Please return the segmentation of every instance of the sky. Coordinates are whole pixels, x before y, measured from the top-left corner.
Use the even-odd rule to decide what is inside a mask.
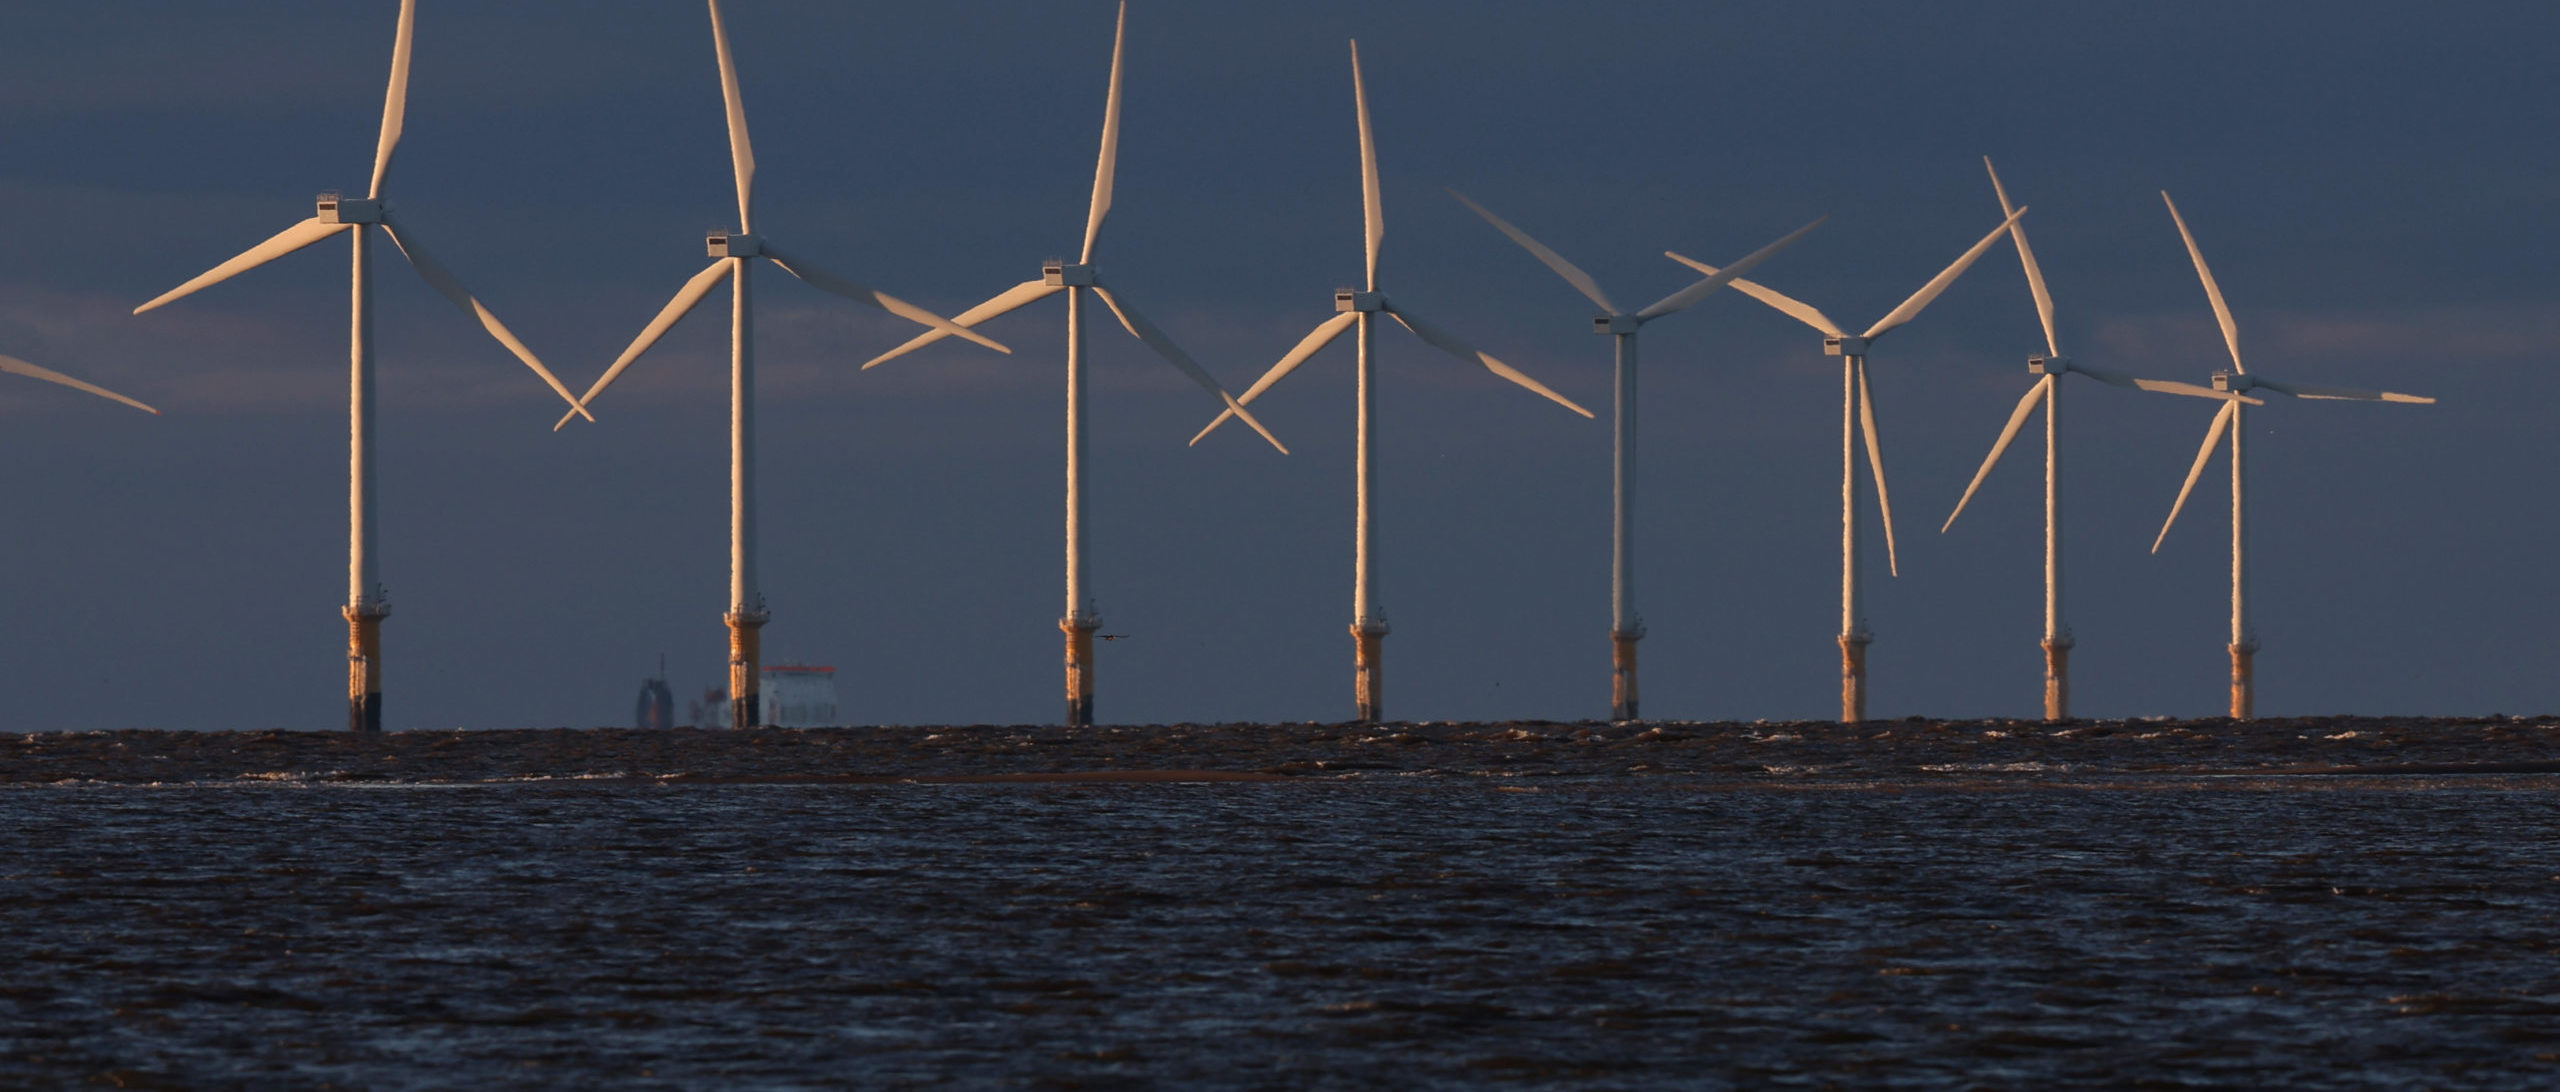
[[[1234,390],[1245,388],[1360,276],[1359,174],[1346,39],[1361,39],[1385,185],[1385,291],[1597,412],[1587,421],[1387,328],[1379,334],[1378,594],[1389,619],[1386,709],[1397,719],[1599,718],[1608,705],[1609,351],[1582,297],[1442,191],[1459,187],[1639,303],[1688,284],[1666,248],[1722,263],[1821,215],[1830,221],[1754,276],[1862,328],[2000,221],[1981,156],[1997,160],[2053,288],[2064,352],[2096,365],[2199,383],[2227,361],[2159,191],[2176,196],[2234,308],[2246,360],[2265,376],[2436,395],[2432,407],[2277,400],[2250,415],[2251,538],[2261,715],[2560,711],[2551,417],[2560,386],[2540,333],[2560,324],[2559,79],[2544,59],[2560,10],[2537,3],[1733,3],[1450,0],[1272,5],[1136,1],[1130,14],[1122,161],[1100,262],[1110,281]],[[130,308],[300,219],[320,189],[362,190],[374,146],[397,3],[102,1],[0,7],[0,306],[0,350],[157,404],[161,417],[13,376],[0,383],[0,650],[9,728],[332,728],[344,724],[345,257],[326,243],[139,318]],[[386,721],[393,729],[623,724],[662,653],[681,699],[725,678],[726,292],[695,312],[568,430],[557,397],[382,248],[376,250]],[[1011,357],[954,342],[860,373],[913,328],[767,271],[757,288],[767,660],[837,666],[842,714],[855,723],[1044,722],[1059,718],[1064,307],[1054,299],[989,325]],[[408,124],[389,190],[404,221],[556,370],[582,390],[696,269],[704,230],[736,226],[715,60],[704,6],[692,0],[421,0]],[[1101,0],[893,4],[732,0],[727,9],[758,160],[759,230],[817,263],[951,315],[1079,245],[1108,72],[1113,6]],[[1094,310],[1089,547],[1104,629],[1097,714],[1106,722],[1336,720],[1350,717],[1353,386],[1346,340],[1255,404],[1290,456],[1233,427],[1186,448],[1217,406]],[[1683,719],[1825,718],[1837,714],[1839,370],[1810,329],[1728,291],[1644,334],[1638,596],[1647,715]],[[1872,361],[1902,572],[1869,571],[1871,716],[2035,716],[2041,699],[2041,488],[2031,446],[2011,453],[1952,531],[1937,530],[2021,393],[2042,338],[2019,262],[2004,243]],[[2215,716],[2225,703],[2229,514],[2218,461],[2156,556],[2149,549],[2215,407],[2076,381],[2063,398],[2067,563],[2076,711],[2087,716]]]

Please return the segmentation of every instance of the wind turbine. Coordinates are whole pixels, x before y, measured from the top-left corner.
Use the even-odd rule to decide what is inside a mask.
[[[1119,130],[1126,3],[1119,10],[1101,145],[1080,258],[1073,264],[1052,260],[1043,263],[1039,279],[1026,281],[957,316],[956,323],[970,328],[1062,291],[1067,297],[1066,501],[1065,524],[1065,614],[1058,623],[1065,640],[1066,724],[1076,727],[1092,725],[1095,679],[1092,641],[1103,620],[1087,590],[1087,569],[1083,541],[1086,494],[1083,469],[1088,443],[1085,421],[1087,392],[1083,311],[1085,293],[1095,294],[1131,334],[1204,389],[1217,396],[1230,412],[1242,413],[1241,403],[1125,298],[1104,285],[1095,266],[1098,236],[1112,204]],[[935,342],[951,332],[937,327],[862,365],[867,369]],[[1249,413],[1245,421],[1285,455],[1288,450]]]
[[[349,548],[348,600],[341,612],[349,627],[349,727],[359,732],[378,732],[382,721],[380,626],[391,610],[379,578],[372,454],[375,403],[369,227],[380,227],[428,284],[478,320],[486,332],[510,351],[566,401],[576,401],[539,359],[486,307],[420,247],[415,232],[397,220],[384,193],[389,169],[402,132],[413,39],[415,0],[402,0],[371,182],[365,199],[351,199],[331,190],[318,195],[317,214],[135,309],[138,315],[343,232],[352,244]]]
[[[1824,353],[1843,358],[1842,627],[1838,640],[1842,655],[1841,721],[1848,724],[1864,720],[1866,706],[1866,646],[1872,642],[1858,594],[1860,550],[1856,501],[1858,492],[1856,470],[1858,435],[1862,433],[1867,460],[1875,481],[1888,551],[1889,571],[1898,576],[1898,558],[1872,396],[1864,363],[1873,340],[1913,319],[1957,279],[2028,210],[2019,208],[1925,285],[1859,336],[1852,336],[1816,308],[1744,278],[1731,281],[1732,287],[1825,334]],[[1665,255],[1704,274],[1714,275],[1720,270],[1674,252]]]
[[[705,241],[711,264],[691,278],[562,418],[554,431],[579,414],[725,278],[732,280],[731,369],[731,550],[729,606],[723,617],[730,634],[730,686],[732,727],[745,728],[763,723],[760,696],[760,629],[770,618],[756,580],[753,332],[750,285],[754,259],[762,258],[815,287],[1009,354],[1007,347],[906,302],[814,266],[799,256],[786,254],[754,230],[751,211],[755,162],[744,113],[736,67],[718,0],[708,2],[725,105],[740,225],[737,232],[712,232]]]
[[[1365,228],[1366,290],[1338,290],[1334,302],[1337,315],[1316,327],[1237,400],[1248,404],[1345,331],[1357,326],[1357,420],[1354,619],[1350,629],[1355,638],[1355,692],[1358,720],[1375,722],[1383,719],[1382,639],[1390,629],[1375,596],[1372,545],[1376,528],[1371,501],[1376,467],[1372,444],[1375,425],[1374,332],[1376,315],[1387,314],[1427,343],[1541,395],[1588,419],[1594,414],[1506,364],[1390,302],[1377,283],[1380,248],[1385,230],[1370,113],[1355,39],[1351,51],[1361,156]],[[1195,436],[1193,444],[1242,410],[1231,407]]]
[[[2256,399],[2193,384],[2137,378],[2121,372],[2080,363],[2059,353],[2052,300],[2022,224],[2012,222],[2009,230],[2023,266],[2045,336],[2048,354],[2029,358],[2028,373],[2042,376],[2021,398],[1991,450],[1941,530],[1949,530],[2039,404],[2045,409],[2045,627],[2042,645],[2045,654],[2044,715],[2047,722],[2070,720],[2069,653],[2075,643],[2063,616],[2061,581],[2062,566],[2058,428],[2058,383],[2061,376],[2072,373],[2122,388],[2260,404]],[[1984,161],[2005,215],[2015,211],[1988,156]]]
[[[2242,399],[2225,404],[2212,423],[2151,552],[2156,554],[2224,434],[2229,436],[2231,476],[2231,526],[2230,717],[2249,720],[2254,714],[2254,653],[2259,647],[2246,612],[2245,524]],[[2236,325],[2229,308],[2197,244],[2172,199],[2164,190],[2162,195],[2177,226],[2215,314],[2232,361],[2232,371],[2213,373],[2212,384],[2216,390],[2237,393],[2260,390],[2307,399],[2369,401],[2432,405],[2434,398],[2399,393],[2273,381],[2246,371],[2238,346]]]
[[[1828,218],[1820,218],[1698,282],[1634,313],[1622,311],[1585,271],[1455,189],[1448,192],[1525,249],[1602,309],[1593,320],[1593,332],[1614,337],[1615,381],[1613,425],[1612,684],[1611,720],[1630,721],[1640,718],[1636,644],[1646,633],[1634,604],[1637,407],[1637,334],[1644,323],[1689,308],[1798,240]]]

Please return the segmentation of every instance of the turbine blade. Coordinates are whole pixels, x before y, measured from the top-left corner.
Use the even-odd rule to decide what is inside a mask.
[[[1846,337],[1845,332],[1818,309],[1760,284],[1738,277],[1728,282],[1733,288],[1831,337]],[[1672,251],[1664,251],[1667,257],[1702,273],[1713,276],[1721,272],[1717,268]]]
[[[2251,405],[2264,405],[2263,400],[2236,393],[2221,391],[2210,387],[2174,381],[2166,381],[2136,378],[2132,381],[2135,386],[2144,391],[2209,398],[2224,401],[2245,403]]]
[[[1240,396],[1236,400],[1238,405],[1251,402],[1356,323],[1357,312],[1341,312],[1318,326]],[[1230,409],[1223,412],[1199,432],[1190,442],[1194,445],[1236,414],[1236,410]]]
[[[2135,389],[2139,386],[2137,379],[2127,373],[2105,368],[2085,365],[2073,360],[2068,369],[2074,373],[2084,374],[2097,381],[2122,388]]]
[[[1637,313],[1639,320],[1648,320],[1685,309],[1702,300],[1788,247],[1828,219],[1824,216],[1718,271],[1713,272],[1706,279],[1672,294]]]
[[[592,415],[528,347],[442,265],[425,252],[409,230],[386,212],[381,225],[404,256],[427,283],[480,322],[486,332],[512,353],[572,407],[572,413],[593,419]]]
[[[1495,374],[1542,396],[1586,418],[1594,417],[1593,413],[1494,357],[1471,346],[1451,334],[1389,304],[1385,311],[1423,340],[1458,358],[1480,364]]]
[[[1125,40],[1126,4],[1124,0],[1119,9],[1101,145],[1080,263],[1088,264],[1094,261],[1099,233],[1112,204],[1121,113],[1123,48]]]
[[[2002,235],[2011,229],[2027,211],[2027,207],[2019,207],[2008,218],[1892,312],[1867,331],[1864,336],[1871,340],[1913,319],[1950,286]]]
[[[2042,401],[2049,396],[2056,377],[2048,374],[2030,389],[2017,405],[1986,459],[1975,475],[1942,529],[1944,534],[1960,515],[1985,479],[2016,437],[2027,420]]]
[[[1880,441],[1871,389],[1868,382],[1865,363],[1862,357],[1857,366],[1857,377],[1860,396],[1860,421],[1868,462],[1875,481],[1888,550],[1889,572],[1898,578],[1898,553],[1885,470],[1881,457]]]
[[[0,372],[19,375],[58,384],[125,404],[158,415],[161,411],[140,401],[95,385],[10,356],[0,355]]]
[[[1357,109],[1362,171],[1366,251],[1366,290],[1376,292],[1380,248],[1385,230],[1371,119],[1359,58],[1357,43],[1355,38],[1350,46],[1355,85],[1355,100]]]
[[[1003,353],[1011,354],[1010,348],[973,330],[912,304],[827,271],[815,267],[802,258],[784,254],[767,243],[763,249],[764,256],[796,278],[820,289],[847,299],[873,306],[950,336],[957,336]]]
[[[2238,401],[2233,401],[2224,405],[2214,418],[2203,443],[2151,551],[2156,554],[2207,464],[2213,455],[2218,444],[2238,412]]]
[[[1228,411],[1242,420],[1284,455],[1290,452],[1256,418],[1242,408],[1242,403],[1211,376],[1167,335],[1109,289],[1097,284],[1096,293],[1130,333],[1199,385],[1220,399]]]
[[[737,259],[715,259],[711,265],[690,279],[632,343],[575,403],[578,408],[555,424],[555,431],[564,426],[613,383],[626,368],[647,350],[692,309],[716,286],[732,272]]]
[[[402,0],[395,36],[395,47],[368,196],[376,201],[382,198],[389,167],[402,134],[412,51],[415,8],[415,0]]]
[[[741,232],[752,232],[751,207],[755,162],[743,107],[737,71],[718,0],[708,0],[722,85],[740,218]]]
[[[2433,404],[2437,399],[2394,392],[2293,383],[2289,381],[2281,383],[2258,379],[2255,386],[2305,399],[2373,401],[2412,404]]]
[[[345,229],[348,225],[327,223],[315,217],[302,221],[231,259],[134,309],[134,314],[139,315],[278,258],[304,248]]]
[[[1458,191],[1451,188],[1448,192],[1538,259],[1607,313],[1613,315],[1621,312],[1587,273],[1552,250]]]
[[[2218,284],[2182,216],[2165,189],[2162,196],[2177,226],[2214,311],[2236,371],[2246,373],[2237,344],[2236,325]]]
[[[975,326],[1064,289],[1036,280],[1022,283],[952,319],[954,324],[965,327]],[[938,341],[946,336],[938,327],[919,334],[897,347],[863,364],[865,370]]]
[[[2028,280],[2047,342],[2049,354],[2060,356],[2055,332],[2052,301],[2022,225],[2013,220],[2010,225],[2010,234],[2018,252]],[[2005,216],[2014,217],[2016,212],[1989,157],[1985,155],[1984,162]],[[2125,383],[2093,375],[2122,387]]]

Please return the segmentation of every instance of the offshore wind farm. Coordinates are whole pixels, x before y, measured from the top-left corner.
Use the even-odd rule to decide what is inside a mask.
[[[0,412],[13,516],[0,527],[0,663],[19,684],[2,733],[0,1085],[713,1086],[895,1083],[1467,1087],[2174,1084],[2534,1087],[2560,1071],[2544,937],[2560,737],[2547,662],[2549,420],[2554,151],[2513,139],[2554,91],[2532,51],[2560,14],[2279,3],[2091,12],[1682,5],[829,4],[791,0],[378,0],[259,9],[109,0],[0,11],[0,224]],[[442,304],[374,276],[377,227]],[[2070,77],[2019,89],[2019,57],[2071,57]],[[346,238],[352,279],[301,253]]]

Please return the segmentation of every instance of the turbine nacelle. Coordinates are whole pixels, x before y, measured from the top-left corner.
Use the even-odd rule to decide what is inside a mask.
[[[1824,355],[1864,357],[1867,353],[1871,339],[1867,337],[1855,337],[1840,336],[1826,338],[1824,342]]]
[[[1354,312],[1371,313],[1386,310],[1387,302],[1383,293],[1372,291],[1340,290],[1335,295],[1335,311],[1340,312]]]
[[[752,258],[765,255],[762,236],[746,233],[712,232],[706,238],[707,255],[714,258]]]
[[[2070,357],[2058,355],[2038,355],[2029,357],[2028,368],[2029,374],[2046,375],[2060,375],[2072,371]]]
[[[1625,314],[1599,314],[1593,318],[1593,330],[1594,334],[1609,335],[1632,334],[1637,332],[1644,320],[1638,316]]]
[[[2215,390],[2226,392],[2243,392],[2254,388],[2256,384],[2252,377],[2242,373],[2224,372],[2216,372],[2212,377],[2212,385]]]
[[[1042,270],[1042,284],[1053,287],[1091,287],[1098,284],[1097,274],[1094,265],[1081,263],[1069,264],[1055,259],[1044,263]]]
[[[337,224],[371,224],[381,222],[388,207],[388,201],[342,197],[337,191],[325,191],[318,196],[316,216],[322,223]]]

